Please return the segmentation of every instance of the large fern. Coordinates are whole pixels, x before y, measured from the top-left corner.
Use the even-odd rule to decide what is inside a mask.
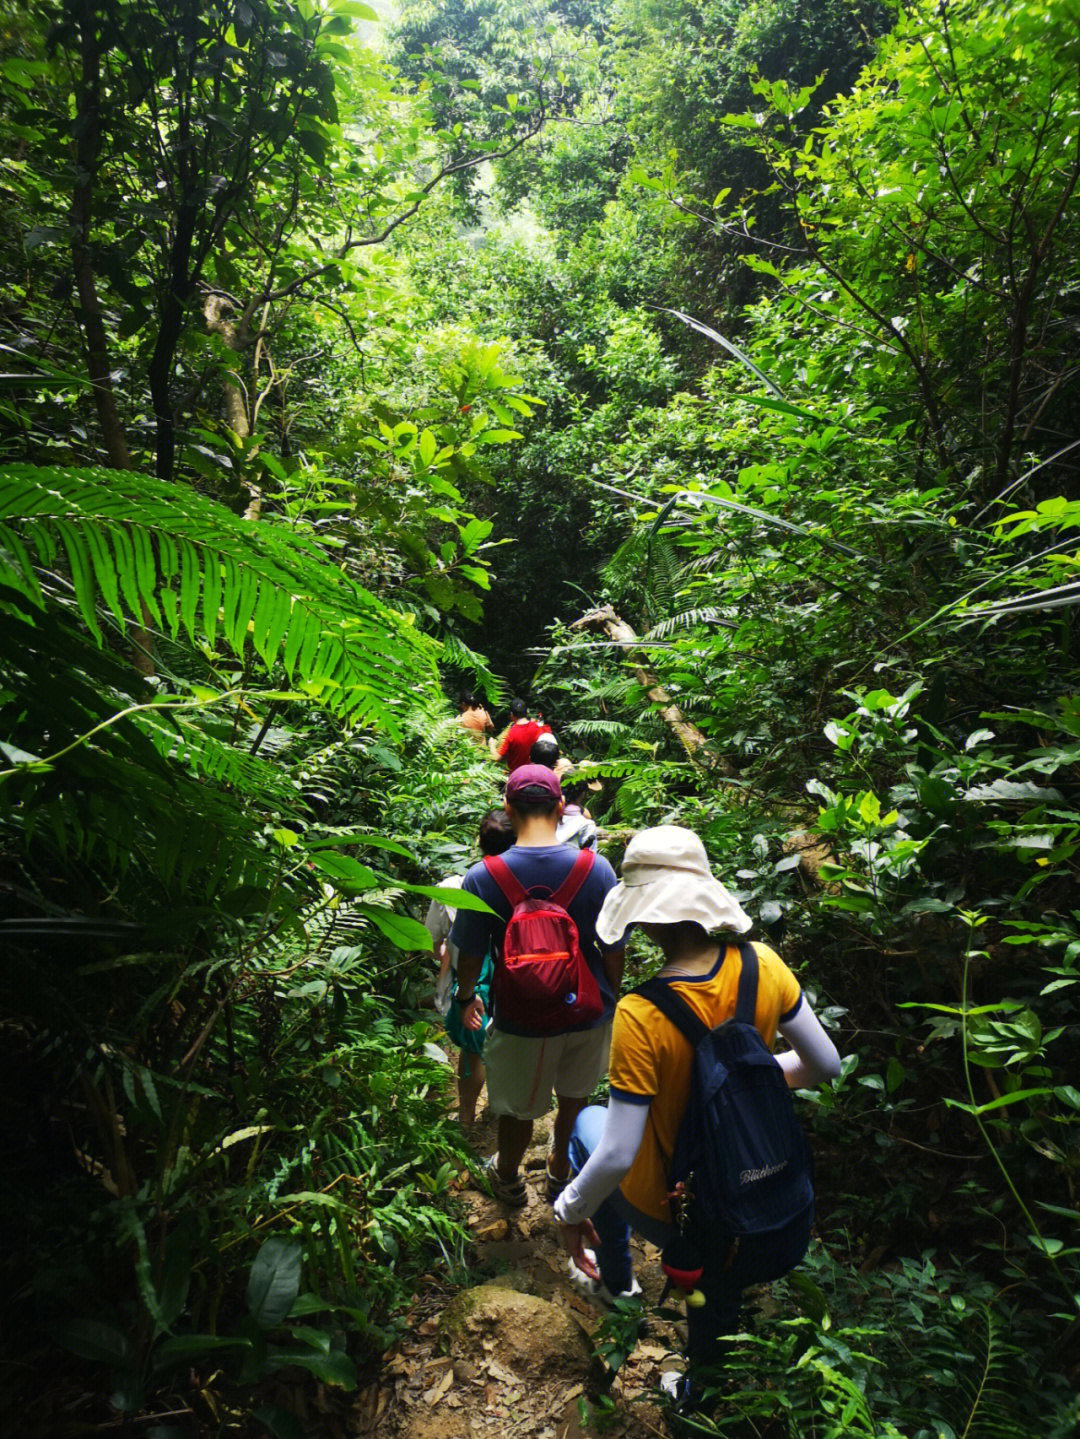
[[[0,474],[0,579],[43,609],[47,602],[40,575],[64,561],[82,620],[100,644],[102,606],[119,624],[151,622],[174,639],[182,630],[192,643],[223,644],[239,656],[250,643],[268,669],[280,662],[287,676],[339,713],[394,731],[403,696],[435,686],[434,648],[409,619],[394,612],[341,572],[312,539],[269,520],[251,523],[192,490],[132,472],[15,465]]]

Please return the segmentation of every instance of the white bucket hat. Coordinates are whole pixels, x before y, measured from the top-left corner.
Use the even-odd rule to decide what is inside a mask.
[[[700,924],[707,932],[722,931],[747,932],[753,923],[727,889],[712,875],[704,845],[695,833],[681,826],[664,825],[640,831],[627,845],[621,869],[621,882],[608,892],[595,925],[598,938],[607,945],[617,943],[631,925],[647,923],[667,924],[690,921]]]

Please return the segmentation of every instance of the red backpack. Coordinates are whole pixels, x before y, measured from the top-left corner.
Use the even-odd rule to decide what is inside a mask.
[[[493,988],[495,1017],[514,1031],[540,1037],[566,1032],[598,1021],[604,1009],[599,986],[582,953],[577,927],[567,910],[591,870],[594,858],[593,850],[580,850],[568,875],[549,899],[533,897],[522,885],[501,856],[488,856],[483,861],[493,881],[513,908],[506,930],[501,953],[496,960]]]

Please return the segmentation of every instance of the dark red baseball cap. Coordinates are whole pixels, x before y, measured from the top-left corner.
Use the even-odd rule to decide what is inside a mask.
[[[554,771],[546,766],[535,764],[525,764],[516,768],[508,778],[505,789],[505,799],[512,803],[516,797],[537,798],[547,797],[559,801],[563,799],[563,791],[559,780]]]

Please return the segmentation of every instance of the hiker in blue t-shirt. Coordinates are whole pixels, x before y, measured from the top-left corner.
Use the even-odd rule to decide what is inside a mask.
[[[553,1091],[558,1101],[547,1168],[547,1195],[554,1201],[569,1176],[568,1146],[573,1123],[606,1071],[612,1015],[622,977],[623,945],[600,945],[594,925],[605,896],[617,881],[608,861],[596,855],[590,872],[566,909],[578,928],[582,954],[597,982],[603,1006],[599,1019],[566,1032],[538,1037],[500,1017],[497,1005],[485,1044],[489,1107],[498,1117],[498,1149],[485,1170],[494,1196],[510,1206],[526,1203],[525,1184],[518,1171],[532,1137],[533,1121],[548,1111]],[[575,863],[577,852],[555,838],[564,803],[559,780],[549,768],[530,764],[516,768],[507,782],[505,802],[517,843],[502,856],[513,875],[526,890],[547,898],[559,888]],[[450,937],[458,949],[459,990],[457,1000],[465,1029],[476,1029],[483,1023],[483,1005],[472,992],[487,950],[499,955],[512,906],[481,861],[469,870],[461,887],[487,901],[494,914],[459,910]]]

